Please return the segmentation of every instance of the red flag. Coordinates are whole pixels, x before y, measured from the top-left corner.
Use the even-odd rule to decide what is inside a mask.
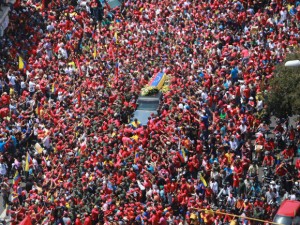
[[[83,76],[81,68],[80,63],[78,59],[75,60],[76,66],[77,67],[79,71],[79,75],[82,76]]]
[[[30,215],[28,215],[18,224],[21,225],[32,225],[31,219]]]
[[[77,97],[78,105],[81,106],[81,91],[79,90],[77,94]]]
[[[107,7],[108,11],[112,10],[111,9],[110,5],[108,4],[107,0],[104,0],[104,2]]]
[[[119,62],[117,62],[115,66],[115,76],[118,77],[119,73]]]
[[[184,163],[185,161],[182,155],[178,152],[176,152],[177,157],[180,159],[181,163]]]
[[[45,0],[42,0],[41,10],[43,11],[45,8]]]
[[[110,44],[108,50],[109,57],[113,59],[113,61],[115,61],[115,57],[114,50],[113,42],[110,42]]]

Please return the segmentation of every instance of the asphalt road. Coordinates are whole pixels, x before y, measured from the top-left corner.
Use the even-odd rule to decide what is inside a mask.
[[[0,219],[5,219],[6,213],[4,213],[4,209],[5,209],[3,206],[3,199],[1,194],[0,196]]]

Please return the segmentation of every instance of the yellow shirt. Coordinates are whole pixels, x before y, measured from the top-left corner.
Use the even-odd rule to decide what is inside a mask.
[[[235,219],[232,219],[230,223],[230,225],[236,225],[237,223]]]

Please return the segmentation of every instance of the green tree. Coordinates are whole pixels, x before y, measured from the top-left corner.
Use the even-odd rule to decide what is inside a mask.
[[[269,112],[273,114],[278,117],[282,117],[300,114],[300,67],[285,67],[284,65],[286,61],[300,59],[300,53],[298,50],[297,53],[288,54],[285,60],[282,64],[278,64],[275,69],[275,73],[274,77],[270,82],[270,89],[267,95],[267,100],[268,108]]]

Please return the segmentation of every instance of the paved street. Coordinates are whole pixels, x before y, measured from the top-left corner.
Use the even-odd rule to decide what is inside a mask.
[[[3,199],[1,194],[0,196],[0,220],[5,219],[6,219],[6,212],[3,206]]]

